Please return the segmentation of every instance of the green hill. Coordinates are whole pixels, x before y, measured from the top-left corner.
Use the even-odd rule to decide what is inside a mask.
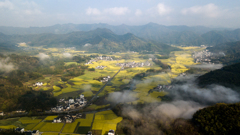
[[[201,76],[197,78],[198,85],[202,87],[204,87],[213,84],[217,84],[232,88],[236,87],[240,87],[240,63],[236,63],[238,64],[229,65],[231,66],[226,66],[220,69],[212,71]]]
[[[178,49],[162,43],[151,41],[145,40],[134,35],[130,33],[129,33],[122,35],[117,35],[108,29],[102,29],[98,28],[98,29],[86,32],[81,31],[68,33],[69,34],[50,34],[50,33],[31,35],[5,35],[11,42],[16,44],[21,42],[25,42],[32,46],[58,47],[76,47],[79,49],[83,49],[92,52],[105,53],[113,51],[113,52],[126,51],[138,51],[136,52],[145,51],[151,51],[163,53],[167,54],[171,51],[176,50],[180,50]]]
[[[198,125],[203,133],[203,134],[214,135],[235,135],[239,134],[240,130],[240,124],[239,126],[240,116],[240,103],[230,104],[220,103],[213,106],[207,107],[196,112],[193,116],[193,118],[192,118],[195,124]]]

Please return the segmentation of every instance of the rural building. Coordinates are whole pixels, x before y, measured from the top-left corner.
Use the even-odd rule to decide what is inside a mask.
[[[69,103],[68,101],[69,104],[74,103],[74,99],[69,99]]]
[[[0,116],[4,116],[4,112],[0,112]]]
[[[34,84],[32,85],[36,87],[37,86],[42,86],[43,84],[43,82],[37,82]]]
[[[24,132],[24,128],[19,128],[19,127],[15,129],[15,131],[23,133]]]
[[[62,121],[62,119],[58,117],[59,118],[54,118],[53,123],[61,123]]]
[[[108,135],[115,135],[115,134],[114,130],[110,129],[112,130],[109,130]]]

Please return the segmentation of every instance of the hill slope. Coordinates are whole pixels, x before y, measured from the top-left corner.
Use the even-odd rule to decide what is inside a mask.
[[[178,50],[179,49],[164,44],[152,41],[148,41],[141,38],[139,38],[130,33],[129,33],[122,35],[117,35],[115,34],[111,31],[107,29],[102,29],[98,28],[98,29],[86,32],[80,31],[82,32],[74,32],[66,34],[52,34],[50,33],[30,35],[4,35],[13,43],[17,44],[15,43],[25,42],[32,46],[58,47],[67,47],[72,46],[92,52],[104,53],[114,51],[112,52],[125,51],[152,51],[156,52],[169,53],[169,52],[174,50]]]
[[[240,39],[234,35],[239,35],[240,31],[239,33],[236,29],[234,32],[229,31],[215,31],[217,30],[223,30],[221,29],[215,29],[202,26],[196,26],[192,27],[184,26],[167,26],[161,25],[154,23],[149,23],[145,25],[135,26],[122,25],[116,26],[100,23],[98,24],[67,24],[59,25],[61,24],[45,27],[32,27],[28,28],[10,27],[0,27],[0,31],[6,34],[17,34],[21,35],[30,34],[38,34],[47,33],[60,34],[64,34],[76,31],[87,31],[94,30],[98,28],[105,28],[109,29],[115,33],[121,35],[131,33],[139,37],[151,40],[159,41],[163,43],[181,45],[195,45],[208,44],[210,45],[220,43],[224,43],[219,41],[218,40],[218,36],[211,34],[212,30],[216,30],[213,32],[224,34],[224,38],[227,34],[226,41],[237,41],[234,39]],[[233,34],[235,38],[231,38]]]
[[[199,86],[204,87],[213,84],[217,84],[232,88],[236,87],[240,87],[240,63],[236,63],[238,64],[229,65],[231,66],[226,66],[220,69],[212,71],[201,76],[197,78],[198,84]]]

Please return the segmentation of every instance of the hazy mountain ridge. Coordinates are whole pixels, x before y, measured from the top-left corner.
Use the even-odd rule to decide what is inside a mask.
[[[18,43],[25,42],[29,45],[34,46],[57,47],[70,47],[75,46],[75,47],[87,50],[91,52],[100,52],[105,53],[111,51],[115,52],[122,51],[151,51],[162,52],[167,53],[174,50],[178,50],[178,49],[165,44],[156,42],[154,41],[150,41],[137,37],[133,34],[129,33],[122,35],[118,35],[114,34],[111,30],[103,28],[104,29],[98,28],[97,29],[86,32],[81,31],[68,33],[69,34],[57,34],[47,33],[41,34],[19,35],[5,35],[3,34],[4,39],[5,39],[9,40],[12,44],[16,44]],[[1,38],[0,41],[2,40]]]
[[[202,45],[200,44],[215,45],[221,43],[232,41],[236,41],[240,40],[239,36],[234,38],[232,35],[240,35],[240,33],[238,30],[234,30],[233,32],[226,30],[218,28],[210,28],[202,26],[195,26],[191,27],[182,25],[178,26],[167,26],[161,25],[154,23],[149,23],[145,25],[135,26],[130,26],[122,24],[123,25],[116,26],[100,23],[98,24],[64,24],[60,25],[60,24],[55,25],[46,27],[31,27],[27,28],[13,27],[6,27],[0,26],[0,32],[11,35],[12,34],[20,34],[18,35],[33,34],[49,33],[60,34],[65,34],[76,31],[89,31],[94,30],[98,28],[106,28],[119,35],[128,34],[126,33],[131,33],[135,35],[146,39],[159,41],[163,43],[181,45]],[[222,35],[223,37],[219,36]],[[222,39],[219,41],[217,40]]]

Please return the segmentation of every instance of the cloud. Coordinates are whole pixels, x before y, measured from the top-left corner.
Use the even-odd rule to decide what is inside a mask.
[[[86,9],[86,14],[89,15],[100,15],[101,13],[97,8],[93,8],[89,7],[90,8]]]
[[[162,3],[159,3],[157,6],[157,10],[158,14],[162,16],[163,15],[169,14],[172,10],[171,8]]]
[[[192,82],[188,82],[188,83],[181,85],[176,85],[174,89],[170,91],[170,95],[176,100],[191,100],[199,103],[202,104],[212,105],[212,104],[224,102],[225,103],[233,103],[238,102],[240,101],[239,94],[233,90],[229,88],[227,88],[223,86],[217,85],[213,85],[207,88],[198,88],[196,84]]]
[[[192,101],[188,101],[178,100],[179,101],[174,101],[169,103],[165,103],[161,104],[154,109],[151,114],[155,117],[167,116],[167,117],[175,119],[177,118],[181,118],[190,119],[195,112],[200,109],[204,107],[198,103]]]
[[[14,8],[14,4],[8,0],[4,0],[6,1],[0,1],[0,8],[5,8],[11,10],[15,9]]]
[[[41,60],[49,59],[50,58],[49,55],[48,55],[44,53],[40,53],[36,56],[39,57],[40,61]]]
[[[64,53],[62,54],[64,58],[72,58],[73,57],[72,54],[68,53]]]
[[[7,73],[12,71],[16,69],[17,68],[13,65],[15,64],[12,64],[10,61],[9,63],[10,59],[9,57],[5,59],[0,59],[0,71],[5,72]]]
[[[91,89],[92,85],[88,84],[87,84],[83,86],[83,90],[86,91]]]
[[[208,17],[214,18],[219,16],[220,12],[219,8],[215,4],[211,3],[203,6],[195,6],[188,8],[186,8],[181,11],[183,15],[197,15],[195,14],[202,15]]]
[[[134,93],[130,91],[125,91],[121,92],[114,92],[109,94],[108,99],[110,102],[119,103],[126,102],[130,102],[135,100],[137,99],[133,96],[134,94]]]
[[[131,11],[127,8],[129,7],[113,7],[115,8],[110,8],[104,9],[104,13],[105,13],[113,15],[124,15],[129,12]]]
[[[221,64],[201,64],[197,65],[194,65],[190,67],[197,68],[209,69],[213,70],[222,68],[224,66]]]
[[[142,11],[139,9],[137,9],[135,13],[136,16],[141,16],[142,15]]]

